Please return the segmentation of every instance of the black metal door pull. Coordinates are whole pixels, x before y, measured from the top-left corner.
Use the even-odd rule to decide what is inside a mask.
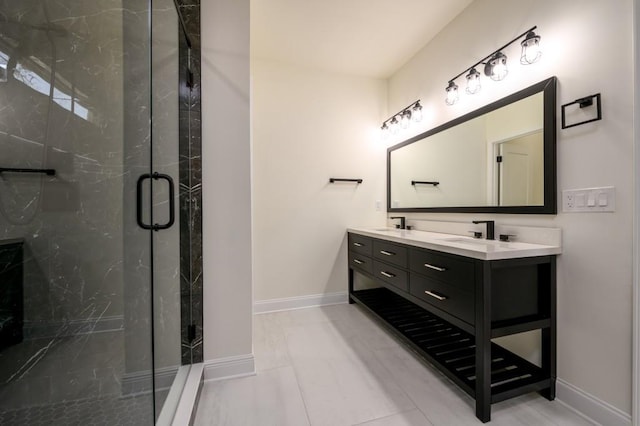
[[[144,229],[150,229],[156,231],[168,229],[175,223],[175,188],[173,179],[168,175],[155,172],[152,174],[142,174],[137,181],[137,222],[140,227]],[[155,180],[163,179],[167,181],[169,185],[169,220],[164,224],[155,224],[151,225],[144,223],[142,216],[143,199],[142,194],[142,186],[144,181],[151,178]]]

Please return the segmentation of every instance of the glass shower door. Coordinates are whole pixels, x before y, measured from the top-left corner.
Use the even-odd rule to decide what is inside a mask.
[[[0,0],[0,425],[113,424],[151,425],[179,389],[181,341],[180,296],[180,235],[176,185],[180,180],[178,164],[178,119],[179,35],[175,7],[171,1],[123,0]],[[138,222],[167,229],[149,230]]]
[[[153,171],[151,176],[154,231],[152,232],[153,288],[154,369],[156,416],[159,424],[167,424],[173,417],[188,374],[189,365],[181,366],[182,356],[182,335],[186,333],[180,318],[182,309],[188,310],[188,306],[181,306],[181,251],[189,249],[189,235],[181,229],[180,189],[177,185],[185,179],[185,164],[180,162],[181,95],[188,91],[185,80],[186,64],[187,57],[180,54],[185,48],[186,41],[180,25],[178,13],[173,0],[152,0],[151,49],[152,162]]]

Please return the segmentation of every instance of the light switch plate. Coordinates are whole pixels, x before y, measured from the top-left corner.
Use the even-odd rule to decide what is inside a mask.
[[[615,212],[615,187],[610,187],[604,187],[564,190],[562,192],[562,212]]]

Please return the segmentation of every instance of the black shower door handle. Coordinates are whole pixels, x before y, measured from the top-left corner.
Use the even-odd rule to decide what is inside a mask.
[[[137,222],[140,227],[144,229],[150,229],[157,231],[170,228],[175,222],[175,187],[173,179],[168,175],[155,172],[152,174],[142,174],[137,181]],[[164,224],[155,224],[151,225],[144,223],[142,216],[143,204],[142,187],[144,180],[152,178],[155,180],[163,179],[167,181],[169,185],[169,220]]]

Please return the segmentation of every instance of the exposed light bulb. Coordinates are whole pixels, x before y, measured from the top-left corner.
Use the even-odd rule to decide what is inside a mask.
[[[506,64],[507,58],[502,52],[498,52],[492,56],[490,60],[486,63],[484,73],[488,76],[495,81],[499,81],[504,79],[508,73],[508,69]]]
[[[473,67],[466,76],[467,84],[466,92],[469,94],[475,94],[479,92],[481,88],[480,79],[480,73]]]
[[[406,110],[402,112],[400,124],[402,129],[407,129],[409,126],[411,119],[411,111],[407,109],[408,110]]]
[[[381,127],[382,134],[382,138],[386,140],[389,136],[390,131],[389,130],[389,126],[388,128],[386,121]]]
[[[422,107],[419,102],[420,101],[417,101],[412,110],[412,118],[414,122],[419,122],[422,120],[423,116]]]
[[[522,52],[520,60],[521,64],[525,65],[532,64],[538,61],[542,54],[540,48],[539,42],[541,37],[537,35],[532,31],[530,31],[525,38],[521,43],[522,48]]]
[[[396,134],[398,133],[400,128],[400,124],[395,116],[394,116],[391,121],[389,126],[391,134],[395,135]]]
[[[452,81],[450,81],[449,84],[446,89],[447,94],[446,101],[445,99],[446,104],[451,106],[457,102],[459,98],[458,90],[458,86]]]

